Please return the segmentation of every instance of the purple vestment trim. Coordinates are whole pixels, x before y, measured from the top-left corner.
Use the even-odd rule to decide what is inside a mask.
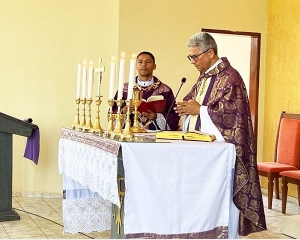
[[[32,130],[32,135],[27,138],[27,142],[24,154],[24,157],[29,159],[33,161],[37,166],[39,157],[40,149],[40,134],[38,126],[37,128]]]
[[[220,226],[208,231],[193,233],[172,234],[166,234],[146,233],[140,233],[126,234],[125,237],[126,239],[133,238],[137,238],[158,239],[207,239],[228,239],[228,227],[226,226]]]

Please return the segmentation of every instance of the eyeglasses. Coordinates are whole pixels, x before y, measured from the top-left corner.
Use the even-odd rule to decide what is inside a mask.
[[[210,50],[210,48],[206,50],[199,54],[192,55],[188,55],[187,57],[189,60],[190,61],[195,60],[193,61],[197,61],[200,55],[204,54],[205,53]]]

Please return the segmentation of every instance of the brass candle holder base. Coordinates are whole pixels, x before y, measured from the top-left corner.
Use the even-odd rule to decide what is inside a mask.
[[[134,137],[131,127],[130,114],[130,110],[131,102],[130,100],[126,100],[127,111],[127,115],[126,120],[125,127],[120,137],[120,140],[123,141],[133,141]]]
[[[95,120],[95,122],[93,126],[89,131],[89,132],[94,133],[99,133],[99,136],[102,136],[103,134],[103,130],[100,124],[100,107],[102,100],[101,102],[101,97],[103,96],[96,96],[96,100],[95,101],[97,108]]]
[[[78,129],[82,131],[83,131],[84,128],[86,124],[86,120],[85,107],[87,101],[85,97],[84,99],[82,99],[79,101],[83,104],[82,115]]]
[[[122,133],[122,124],[123,120],[121,114],[121,108],[123,101],[124,100],[120,99],[116,101],[118,107],[118,111],[116,115],[115,126],[115,127],[112,133],[111,134],[110,138],[113,139],[114,139],[118,140],[120,137]]]
[[[135,133],[147,133],[147,131],[144,126],[143,126],[139,123],[138,122],[137,126],[133,126],[132,128],[132,132]]]
[[[103,136],[104,137],[105,137],[109,138],[111,135],[114,129],[114,121],[113,117],[112,108],[114,104],[114,99],[110,99],[109,98],[108,103],[110,107],[109,106],[108,121],[108,125],[106,130],[104,131]]]
[[[124,119],[126,118],[126,114],[122,114],[118,112],[119,113],[113,114],[112,113],[112,117],[113,123],[115,123],[114,129],[111,134],[110,137],[110,139],[117,140],[121,140],[121,136],[123,133]]]
[[[74,122],[72,124],[71,128],[74,130],[79,129],[80,121],[79,117],[80,113],[79,115],[79,110],[80,98],[79,98],[75,100],[76,104],[76,114]]]
[[[86,102],[88,106],[88,113],[86,123],[82,128],[82,131],[85,132],[89,132],[93,127],[91,120],[91,105],[93,100],[92,99],[88,99],[87,101],[86,99]]]
[[[132,105],[134,106],[134,110],[133,112],[134,116],[134,120],[133,125],[131,129],[133,133],[145,133],[148,131],[139,123],[138,119],[138,115],[141,113],[137,110],[142,101],[142,90],[134,90],[133,92],[133,96]]]

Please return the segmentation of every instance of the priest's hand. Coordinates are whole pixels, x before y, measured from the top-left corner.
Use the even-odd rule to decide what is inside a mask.
[[[121,113],[126,114],[128,110],[128,108],[126,105],[121,111]],[[130,112],[131,114],[134,110],[134,106],[130,106]]]
[[[142,112],[142,116],[143,115],[150,120],[154,120],[152,121],[156,120],[157,116],[157,113],[154,112],[150,110],[147,111],[149,112]]]
[[[200,113],[200,106],[201,106],[196,100],[192,99],[189,100],[184,102],[176,102],[177,107],[174,107],[175,112],[179,114],[179,116],[188,115],[199,115]]]

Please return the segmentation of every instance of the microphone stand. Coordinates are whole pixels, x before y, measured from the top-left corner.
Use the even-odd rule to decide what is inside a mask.
[[[167,122],[168,118],[169,115],[171,110],[172,110],[173,106],[176,101],[176,99],[181,89],[182,85],[186,82],[186,78],[182,78],[180,87],[179,88],[173,101],[166,115],[166,119],[165,117],[166,123],[164,129],[164,131],[167,131],[167,126],[168,126]]]

